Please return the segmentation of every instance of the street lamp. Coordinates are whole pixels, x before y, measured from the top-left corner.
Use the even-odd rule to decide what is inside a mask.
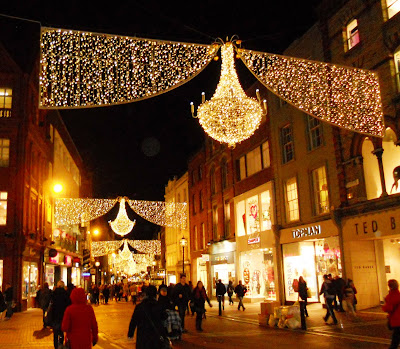
[[[95,262],[96,270],[96,285],[99,284],[100,284],[99,279],[99,270],[100,262],[98,261]]]
[[[63,190],[63,186],[61,185],[63,184],[57,183],[53,185],[53,192],[57,194],[61,193]]]
[[[183,267],[183,274],[185,274],[184,261],[185,260],[184,255],[184,251],[185,247],[187,244],[187,239],[183,237],[182,238],[180,241],[180,245],[182,246],[183,258],[182,269]]]

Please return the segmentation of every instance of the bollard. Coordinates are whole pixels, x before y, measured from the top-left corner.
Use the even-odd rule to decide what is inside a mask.
[[[300,306],[300,312],[301,324],[301,328],[302,330],[306,330],[307,329],[306,324],[305,312],[305,308],[304,301],[301,301],[299,302]]]

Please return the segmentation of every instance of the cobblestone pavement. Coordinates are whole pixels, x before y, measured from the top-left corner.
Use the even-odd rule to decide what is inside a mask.
[[[359,318],[356,322],[348,319],[342,314],[337,314],[340,321],[339,326],[327,325],[321,320],[324,312],[319,303],[308,307],[310,316],[307,320],[308,327],[307,331],[272,328],[259,326],[258,322],[259,304],[245,304],[247,311],[238,311],[235,306],[226,306],[222,316],[218,316],[217,304],[213,300],[214,308],[207,308],[207,317],[203,322],[204,332],[199,333],[195,330],[194,317],[189,315],[186,319],[186,326],[189,332],[184,334],[182,341],[174,342],[174,348],[249,348],[253,347],[300,348],[369,348],[379,349],[387,348],[390,341],[390,333],[386,328],[385,314],[377,312],[359,312]],[[52,331],[48,329],[42,329],[42,314],[40,309],[29,309],[28,311],[17,313],[8,321],[0,321],[0,348],[41,348],[45,349],[52,348]],[[99,327],[99,343],[94,347],[100,349],[131,348],[135,348],[135,340],[127,340],[127,330],[134,307],[130,302],[123,301],[118,303],[113,302],[108,305],[102,305],[94,307]]]

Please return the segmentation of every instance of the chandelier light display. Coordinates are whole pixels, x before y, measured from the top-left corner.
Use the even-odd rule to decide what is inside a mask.
[[[121,198],[119,205],[119,210],[116,219],[113,221],[109,221],[109,223],[113,231],[117,234],[121,236],[123,236],[131,232],[134,226],[136,221],[131,221],[128,216],[126,210],[125,203],[125,199]]]
[[[161,254],[161,241],[157,240],[131,240],[123,239],[125,240],[111,241],[93,241],[91,244],[92,253],[93,257],[99,257],[104,255],[111,254],[121,247],[125,242],[127,243],[139,253],[144,254],[152,255],[152,256]]]
[[[236,144],[250,137],[259,126],[262,118],[263,113],[266,114],[266,101],[264,101],[264,110],[259,101],[247,96],[241,86],[236,72],[234,60],[234,48],[232,42],[227,42],[221,48],[221,52],[222,62],[220,80],[216,90],[211,100],[203,102],[197,109],[197,116],[201,125],[207,134],[214,139],[222,143],[226,143],[232,147]],[[192,114],[194,117],[194,106],[191,102],[191,108]]]

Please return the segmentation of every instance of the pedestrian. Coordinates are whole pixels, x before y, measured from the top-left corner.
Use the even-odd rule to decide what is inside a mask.
[[[244,312],[245,308],[243,304],[243,299],[247,291],[247,290],[246,286],[242,285],[242,281],[240,279],[239,282],[237,286],[235,287],[234,291],[239,299],[238,309],[239,311],[241,306],[242,307]]]
[[[336,277],[332,280],[335,288],[337,297],[339,302],[337,310],[340,312],[344,312],[343,306],[342,304],[344,295],[343,294],[343,290],[346,285],[346,284],[345,280],[342,277],[338,276],[334,276]]]
[[[229,299],[229,305],[233,305],[234,303],[232,298],[234,291],[233,281],[232,283],[231,279],[228,284],[227,291],[227,292]]]
[[[4,321],[5,320],[10,320],[13,314],[13,288],[8,282],[5,287],[4,298],[7,308],[7,309]]]
[[[114,293],[115,301],[118,302],[120,296],[119,294],[120,290],[120,286],[118,282],[116,285],[115,283],[114,289]]]
[[[82,288],[74,288],[71,293],[70,298],[72,304],[66,308],[62,322],[61,330],[66,333],[66,343],[68,343],[70,349],[91,349],[98,341],[98,327],[95,315],[92,306],[88,305],[85,292]]]
[[[202,326],[202,321],[203,315],[205,312],[205,304],[206,300],[210,307],[212,307],[212,305],[208,297],[205,289],[202,282],[198,280],[197,285],[194,289],[193,289],[191,298],[193,303],[192,306],[195,310],[196,314],[196,329],[199,331],[203,331]]]
[[[171,283],[170,283],[167,289],[168,295],[172,300],[173,290],[175,286],[175,284]]]
[[[189,315],[189,310],[190,310],[192,317],[194,314],[194,312],[191,307],[190,304],[191,303],[189,299],[189,301],[187,309],[187,315]],[[192,294],[193,288],[193,284],[191,280],[188,283],[188,284],[190,291],[190,295]]]
[[[324,295],[327,310],[326,314],[323,318],[324,321],[327,322],[329,318],[330,315],[333,319],[335,326],[338,322],[334,312],[334,308],[333,304],[335,300],[336,294],[335,288],[332,282],[329,278],[326,274],[323,277],[324,281],[322,285],[321,286],[320,295]]]
[[[346,315],[350,314],[355,318],[357,317],[355,312],[354,305],[354,300],[355,296],[353,288],[351,284],[352,284],[352,280],[348,278],[347,282],[343,288],[342,293],[343,291],[342,303],[343,301],[343,308],[346,312]]]
[[[183,334],[184,333],[188,331],[185,328],[185,321],[184,323],[185,318],[186,308],[187,308],[190,297],[190,289],[187,283],[186,282],[186,274],[181,274],[180,281],[174,288],[173,290],[172,299],[174,303],[178,308],[179,315],[181,319],[182,329]]]
[[[104,301],[105,305],[108,305],[108,303],[110,295],[110,289],[109,285],[105,284],[103,290]]]
[[[223,315],[222,314],[222,310],[224,310],[224,297],[226,293],[226,288],[221,279],[219,279],[216,285],[216,296],[218,301],[219,307],[219,316]]]
[[[37,294],[37,298],[39,306],[42,310],[43,314],[43,328],[45,328],[51,324],[46,323],[45,318],[45,314],[50,304],[52,293],[53,292],[49,289],[49,285],[46,281],[43,285],[43,288],[40,289]]]
[[[309,317],[307,309],[307,297],[308,299],[307,290],[308,290],[306,281],[304,279],[301,275],[299,278],[298,289],[299,298],[303,301],[304,311],[304,315],[307,317]]]
[[[354,284],[353,280],[349,279],[349,284],[353,290],[354,294],[354,298],[353,307],[356,312],[357,297],[356,299],[357,290]]]
[[[129,287],[127,283],[124,283],[123,288],[123,299],[124,297],[127,303],[128,301],[129,291]]]
[[[131,283],[133,284],[130,287],[130,289],[131,299],[134,305],[136,304],[137,298],[137,285],[135,283]]]
[[[389,349],[394,349],[399,347],[400,341],[400,298],[399,285],[397,280],[392,279],[388,281],[389,293],[385,298],[385,303],[382,308],[382,310],[388,313],[388,327],[392,332],[392,341]]]
[[[2,318],[4,312],[5,314],[5,312],[7,308],[7,307],[4,297],[3,293],[2,293],[0,289],[0,321]]]
[[[158,292],[159,293],[158,298],[158,302],[160,306],[161,306],[163,310],[168,310],[166,309],[172,310],[174,309],[174,305],[172,301],[168,296],[167,291],[167,286],[165,285],[160,285]]]
[[[51,310],[49,310],[51,314],[50,318],[52,319],[53,335],[53,340],[55,349],[58,349],[58,346],[64,342],[64,333],[61,328],[61,326],[65,310],[71,303],[67,292],[65,289],[65,283],[61,280],[57,282],[57,288],[53,291],[51,299]]]
[[[92,291],[94,303],[95,305],[99,305],[100,304],[99,302],[99,298],[100,292],[99,288],[95,283],[92,287]]]
[[[158,349],[163,347],[162,343],[168,341],[162,321],[166,319],[166,315],[161,306],[157,301],[157,290],[155,286],[151,285],[146,287],[145,294],[141,303],[138,304],[135,308],[129,325],[128,338],[133,338],[136,329],[137,327],[136,349]]]

